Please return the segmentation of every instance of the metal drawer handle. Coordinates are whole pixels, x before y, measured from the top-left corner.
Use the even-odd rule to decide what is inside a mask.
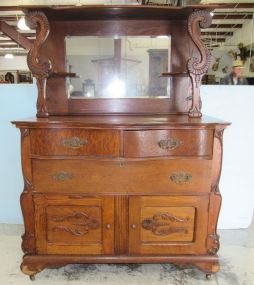
[[[164,139],[159,141],[158,143],[159,147],[163,149],[167,149],[172,150],[178,147],[182,144],[182,143],[183,142],[178,139],[174,138],[170,138],[168,139]]]
[[[170,175],[170,180],[175,183],[179,185],[190,182],[192,179],[192,175],[189,173],[182,172],[178,172],[176,173],[172,173],[174,174]]]
[[[66,138],[62,140],[62,144],[66,147],[73,148],[79,148],[83,147],[83,146],[88,144],[88,141],[86,139],[82,139],[78,137],[74,136],[75,137],[67,138]]]
[[[60,181],[69,180],[73,178],[75,176],[71,173],[65,172],[59,172],[55,173],[51,176],[53,180]]]

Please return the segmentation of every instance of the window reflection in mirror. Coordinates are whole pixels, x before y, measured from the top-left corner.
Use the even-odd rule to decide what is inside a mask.
[[[72,36],[66,38],[66,61],[67,71],[71,73],[76,73],[77,77],[67,79],[68,94],[71,99],[80,98],[88,99],[105,98],[161,98],[170,97],[170,81],[169,77],[162,77],[161,74],[169,72],[170,62],[171,40],[171,36],[130,36],[112,37],[108,36],[104,37],[92,36]]]

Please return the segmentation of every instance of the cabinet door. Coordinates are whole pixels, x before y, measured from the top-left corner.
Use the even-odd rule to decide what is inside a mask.
[[[208,196],[143,196],[139,197],[130,197],[129,214],[129,225],[130,229],[129,244],[129,252],[132,254],[159,254],[163,255],[168,254],[202,254],[206,253],[206,243],[208,212]]]
[[[112,197],[92,197],[72,196],[46,195],[38,194],[34,196],[35,208],[35,220],[36,242],[37,252],[43,254],[47,253],[50,254],[112,254],[114,246],[114,203]]]

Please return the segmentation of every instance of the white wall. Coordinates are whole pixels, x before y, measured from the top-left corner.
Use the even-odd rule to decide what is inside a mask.
[[[244,228],[249,226],[252,217],[254,205],[254,132],[253,128],[254,118],[254,87],[248,86],[207,86],[202,86],[201,91],[203,103],[203,113],[232,122],[232,125],[227,128],[224,135],[224,152],[223,169],[221,179],[220,187],[223,198],[222,208],[219,223],[219,228]],[[19,203],[19,196],[23,189],[23,184],[20,161],[20,135],[18,129],[11,125],[10,121],[30,117],[35,115],[35,109],[37,93],[36,86],[31,84],[17,85],[6,85],[2,84],[0,87],[0,131],[1,135],[0,146],[0,191],[2,199],[0,199],[0,223],[22,223],[22,218]]]
[[[7,59],[3,57],[5,56],[0,56],[0,70],[29,70],[27,64],[27,57],[25,56],[15,56],[15,58],[13,59]]]
[[[254,206],[254,133],[253,129],[254,117],[254,87],[248,86],[225,86],[208,85],[202,86],[201,90],[203,105],[202,113],[223,119],[233,123],[224,131],[224,150],[223,167],[220,185],[220,189],[223,197],[223,201],[219,223],[219,228],[244,228],[249,226],[252,218]]]

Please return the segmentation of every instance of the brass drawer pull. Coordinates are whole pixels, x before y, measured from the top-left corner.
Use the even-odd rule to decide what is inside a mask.
[[[189,173],[182,172],[178,172],[176,173],[172,173],[174,174],[170,175],[170,180],[175,183],[180,185],[186,183],[190,182],[192,179],[192,175]]]
[[[183,142],[178,139],[172,138],[168,138],[170,139],[164,139],[159,141],[158,144],[160,148],[168,150],[168,149],[171,150],[175,149],[181,145],[182,143]]]
[[[65,172],[59,172],[55,173],[51,176],[53,180],[60,181],[69,180],[73,178],[75,176],[71,173]]]
[[[86,139],[82,139],[78,137],[74,136],[75,137],[67,138],[63,139],[62,142],[65,147],[74,148],[79,148],[83,147],[83,146],[88,144],[88,141]]]

